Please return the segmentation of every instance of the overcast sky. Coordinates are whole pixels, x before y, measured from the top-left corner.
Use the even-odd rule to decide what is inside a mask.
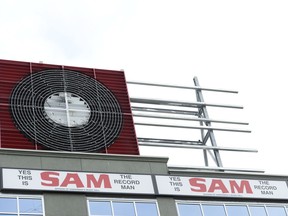
[[[206,102],[243,105],[244,109],[231,114],[225,110],[217,111],[208,109],[210,117],[234,121],[242,121],[251,123],[244,129],[250,129],[253,133],[245,134],[220,132],[215,134],[219,146],[255,148],[260,152],[256,154],[223,154],[224,167],[252,168],[265,170],[268,174],[272,173],[288,175],[287,139],[288,103],[288,89],[286,73],[288,69],[288,0],[216,0],[199,1],[193,0],[142,0],[84,0],[40,0],[0,0],[0,59],[37,62],[42,61],[46,63],[119,70],[124,70],[128,81],[134,81],[193,86],[193,77],[197,76],[201,85],[206,87],[237,90],[240,94],[228,95],[204,93]],[[199,165],[190,151],[180,152],[174,150],[165,153],[142,148],[142,154],[170,155],[169,164]],[[175,91],[176,99],[185,99],[190,94]],[[129,87],[130,96],[136,92],[133,88]],[[147,99],[153,92],[145,91]],[[196,153],[201,156],[201,152]]]

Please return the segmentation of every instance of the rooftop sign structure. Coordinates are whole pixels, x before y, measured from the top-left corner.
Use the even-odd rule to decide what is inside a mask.
[[[0,85],[0,148],[8,148],[40,150],[46,150],[86,152],[139,155],[139,151],[133,121],[124,73],[123,71],[116,71],[37,63],[22,62],[16,61],[0,60],[0,72],[1,76]]]
[[[192,140],[182,139],[155,138],[147,137],[138,137],[138,142],[140,146],[160,147],[171,148],[203,149],[203,154],[205,167],[184,166],[170,167],[170,170],[189,170],[187,171],[202,169],[210,170],[229,171],[252,172],[263,172],[263,170],[224,168],[220,154],[221,151],[231,151],[251,153],[258,153],[256,149],[241,148],[235,147],[228,147],[218,146],[215,138],[214,131],[234,132],[245,133],[250,133],[252,130],[243,129],[239,129],[229,126],[232,125],[240,125],[245,127],[249,124],[247,122],[233,121],[209,118],[207,107],[213,107],[221,109],[243,109],[243,106],[232,105],[204,102],[203,92],[207,91],[211,92],[227,94],[237,94],[237,91],[211,88],[202,88],[199,83],[198,78],[194,76],[194,87],[171,85],[134,82],[127,82],[132,86],[145,86],[146,89],[153,87],[155,92],[155,88],[162,89],[169,89],[184,90],[190,90],[194,91],[196,100],[191,102],[183,101],[144,98],[134,97],[130,98],[135,124],[142,127],[168,128],[192,130],[196,130],[201,134]],[[212,123],[220,123],[226,127],[212,126]],[[211,167],[211,163],[209,163],[209,155],[213,162],[215,167]],[[147,123],[147,119],[151,119],[153,120]],[[163,119],[163,123],[158,123]],[[168,124],[167,120],[172,120]]]
[[[212,107],[222,109],[242,109],[242,106],[204,102],[203,91],[218,92],[225,94],[236,94],[237,91],[207,88],[202,88],[196,76],[193,87],[133,82],[126,82],[124,71],[116,71],[88,68],[4,60],[0,60],[0,71],[1,75],[0,86],[0,148],[15,148],[21,149],[103,153],[116,154],[139,155],[138,145],[154,147],[202,149],[205,167],[199,169],[211,169],[225,171],[264,172],[259,170],[239,169],[230,169],[223,167],[220,151],[258,152],[254,149],[225,147],[217,145],[214,131],[250,133],[250,130],[233,128],[229,125],[249,125],[245,122],[231,121],[209,118],[207,108]],[[191,90],[195,92],[195,101],[186,101],[141,97],[129,97],[127,88],[127,84],[133,86],[140,86],[174,90]],[[174,139],[170,138],[168,133],[163,137],[136,136],[134,125],[143,127],[143,132],[149,128],[169,128],[177,131],[180,129],[197,131],[199,135],[188,139],[184,138]],[[191,170],[199,167],[170,167],[171,172],[174,169]],[[229,126],[221,127],[214,127],[211,123],[219,123]],[[210,157],[217,168],[211,166]],[[172,125],[169,121],[173,121]]]

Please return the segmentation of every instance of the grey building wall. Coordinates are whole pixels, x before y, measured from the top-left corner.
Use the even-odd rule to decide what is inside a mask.
[[[265,174],[231,173],[194,170],[196,171],[176,171],[172,172],[168,169],[167,164],[168,158],[160,157],[131,156],[127,155],[114,155],[87,153],[59,152],[49,151],[36,151],[8,149],[0,149],[0,168],[15,168],[49,170],[88,172],[100,172],[115,173],[155,175],[173,175],[194,177],[222,178],[263,179],[281,181],[288,181],[288,176],[267,175]],[[40,192],[44,198],[45,212],[47,216],[88,216],[87,201],[87,197],[108,197],[134,199],[153,199],[157,200],[158,205],[161,216],[177,216],[177,211],[175,201],[179,197],[155,195],[144,195],[110,194],[71,192]],[[216,201],[215,197],[185,197],[182,199],[197,200]],[[22,191],[2,191],[2,193],[15,193],[22,194]],[[279,202],[278,200],[266,200],[263,202]],[[237,202],[248,201],[243,198]],[[38,193],[39,192],[35,191],[28,194]],[[228,199],[219,198],[227,201]],[[288,202],[284,200],[280,202]]]
[[[8,149],[0,149],[0,167],[5,168],[41,169],[46,170],[60,170],[69,171],[98,172],[144,174],[168,174],[167,162],[168,158],[119,155],[96,154],[90,153],[73,153],[46,151],[35,151]],[[87,206],[87,196],[97,196],[97,194],[70,193],[52,192],[43,192],[46,216],[84,216],[88,215]],[[177,215],[176,211],[175,202],[171,198],[147,196],[149,197],[142,196],[139,198],[157,199],[161,216],[173,216]],[[124,198],[132,198],[126,195],[117,196],[119,197]],[[105,197],[106,194],[98,196],[100,196]]]

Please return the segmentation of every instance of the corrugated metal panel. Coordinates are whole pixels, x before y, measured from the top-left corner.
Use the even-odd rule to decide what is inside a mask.
[[[46,88],[45,81],[41,81],[41,86],[37,85],[35,77],[35,73],[42,71],[54,69],[61,70],[69,70],[79,72],[96,80],[107,88],[114,96],[117,100],[121,109],[121,113],[102,113],[98,110],[91,110],[91,112],[100,112],[97,114],[103,117],[107,116],[106,121],[113,121],[113,116],[117,115],[121,115],[121,130],[113,142],[108,148],[97,150],[99,152],[117,154],[122,154],[139,155],[139,151],[135,131],[128,93],[125,78],[124,72],[120,71],[105,70],[67,66],[45,64],[24,62],[5,60],[0,60],[0,72],[1,76],[0,83],[0,121],[1,139],[0,148],[34,149],[38,150],[47,149],[47,145],[43,145],[39,142],[41,134],[39,130],[40,125],[39,121],[32,117],[26,119],[31,119],[34,129],[32,129],[35,135],[32,139],[27,134],[25,127],[18,129],[17,120],[15,125],[15,117],[12,117],[10,103],[10,101],[18,100],[22,107],[16,107],[18,111],[22,116],[29,107],[31,103],[27,101],[27,107],[25,107],[26,101],[23,100],[22,93],[13,94],[13,100],[10,98],[14,88],[24,81],[28,82],[27,92],[28,98],[29,101],[29,95],[34,98],[34,94],[41,91],[43,85],[43,92]],[[102,128],[101,130],[104,136],[109,136],[114,132],[109,130],[109,128]],[[101,109],[105,110],[105,105],[109,109],[110,104],[103,104]],[[83,136],[83,134],[73,134],[69,137],[79,136]],[[95,100],[101,100],[100,95],[98,99],[96,96]],[[29,76],[31,79],[31,86],[29,83]],[[32,109],[38,110],[39,106]],[[86,138],[88,137],[83,137],[83,142]],[[63,134],[64,138],[68,135]],[[49,135],[53,136],[53,132]],[[90,133],[89,136],[94,137]],[[36,85],[35,89],[32,88]]]

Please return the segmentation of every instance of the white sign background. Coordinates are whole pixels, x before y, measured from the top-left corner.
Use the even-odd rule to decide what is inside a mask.
[[[5,189],[35,190],[62,191],[100,192],[103,193],[115,193],[138,194],[154,194],[154,189],[151,176],[149,175],[120,174],[100,173],[73,172],[63,171],[30,170],[24,169],[10,169],[2,168],[2,187]],[[93,175],[93,177],[96,181],[100,182],[101,176],[105,175],[106,181],[102,181],[100,187],[87,187],[87,175]],[[78,176],[79,177],[84,187],[77,187],[75,183],[73,183],[75,179],[70,176]],[[49,179],[43,180],[40,175],[47,172],[57,173],[57,175],[51,175]],[[59,182],[58,186],[48,186],[42,183],[50,184],[53,179]],[[71,183],[65,186],[61,186],[65,178]],[[91,182],[90,180],[90,185],[95,185]],[[71,175],[67,178],[67,174]],[[106,187],[110,185],[112,187]]]
[[[101,173],[80,172],[58,171],[40,170],[14,169],[2,168],[2,189],[9,189],[51,191],[91,192],[108,193],[135,194],[155,194],[154,187],[151,175],[125,174]],[[159,195],[186,196],[232,197],[247,198],[282,199],[288,199],[288,189],[285,181],[240,179],[216,178],[194,177],[166,176],[155,175],[155,180]],[[88,175],[90,178],[88,181]]]
[[[285,181],[256,180],[238,179],[213,178],[191,177],[165,176],[156,176],[156,180],[159,194],[165,195],[196,196],[208,196],[231,197],[256,198],[279,199],[288,199],[288,190],[287,185]],[[240,186],[242,181],[248,182],[249,185],[253,193],[247,193],[246,189],[241,190],[244,191],[239,193],[240,190],[234,188],[234,192],[232,192],[230,180]],[[215,179],[219,183],[223,184],[227,190],[226,193],[219,189],[219,185],[220,184],[215,183]],[[195,178],[202,179],[192,186],[189,181],[189,180]],[[195,191],[196,190],[200,190],[200,187],[205,188],[205,192]],[[211,185],[213,192],[208,192]],[[213,186],[216,184],[216,190]],[[191,188],[195,189],[192,192]],[[212,182],[214,179],[214,183]]]

